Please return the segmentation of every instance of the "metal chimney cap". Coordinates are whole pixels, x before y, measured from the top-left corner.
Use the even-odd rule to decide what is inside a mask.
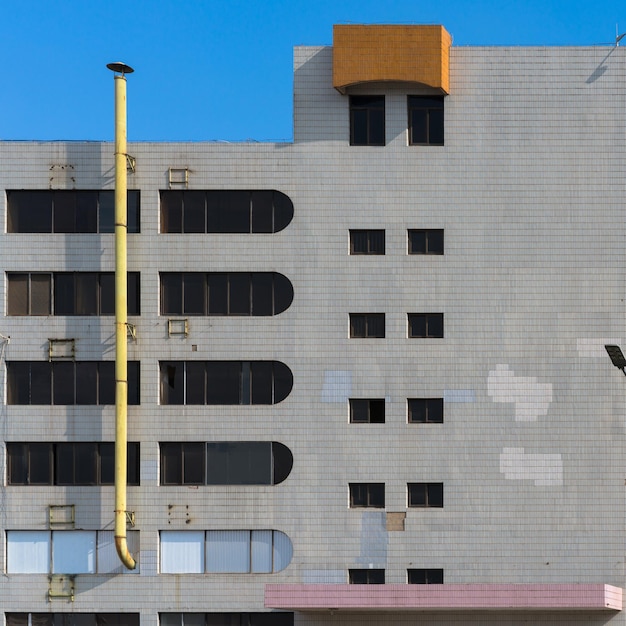
[[[108,63],[106,67],[112,71],[120,73],[123,75],[133,73],[134,69],[128,65],[121,62]]]

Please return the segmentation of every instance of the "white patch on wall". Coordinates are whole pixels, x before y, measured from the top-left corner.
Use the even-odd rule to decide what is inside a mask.
[[[352,373],[349,371],[339,371],[327,370],[324,374],[324,380],[321,401],[328,403],[333,403],[346,402],[351,395],[352,383]]]
[[[504,474],[507,480],[533,480],[536,486],[561,486],[563,482],[563,466],[561,454],[527,454],[524,448],[504,448],[500,456],[500,472]]]
[[[302,582],[305,584],[345,584],[347,581],[347,574],[346,570],[326,570],[321,569],[317,570],[305,570],[302,575]]]
[[[451,390],[444,390],[444,401],[448,403],[472,403],[476,401],[476,395],[474,389],[455,389]]]
[[[488,382],[488,394],[494,402],[515,404],[515,421],[536,421],[539,416],[546,415],[552,398],[552,385],[548,383],[539,383],[535,377],[517,377],[507,364],[498,364],[495,370],[489,371]]]
[[[621,338],[579,338],[577,341],[577,348],[578,356],[582,358],[607,358],[607,353],[604,345],[618,345],[622,342]]]

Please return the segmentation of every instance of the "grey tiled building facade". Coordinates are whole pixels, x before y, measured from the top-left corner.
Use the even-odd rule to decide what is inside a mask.
[[[117,560],[113,543],[112,443],[115,437],[111,366],[114,356],[112,203],[114,150],[110,142],[0,142],[0,339],[2,404],[0,408],[0,564],[0,624],[221,624],[225,625],[424,624],[625,624],[620,593],[626,584],[625,453],[626,379],[612,366],[604,346],[625,344],[626,57],[621,47],[453,47],[441,27],[353,27],[336,28],[334,47],[297,47],[294,65],[294,142],[289,144],[129,143],[135,166],[129,173],[129,431],[128,542],[139,567],[130,573]]]

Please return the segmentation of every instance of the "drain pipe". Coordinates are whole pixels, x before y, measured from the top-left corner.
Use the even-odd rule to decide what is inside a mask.
[[[135,71],[129,66],[119,62],[107,64],[107,68],[115,72],[115,201],[115,312],[116,334],[115,386],[116,425],[115,430],[115,544],[118,555],[124,566],[129,569],[135,569],[136,563],[128,549],[126,532],[127,448],[127,406],[128,402],[127,349],[127,156],[126,133],[126,80],[124,75]]]

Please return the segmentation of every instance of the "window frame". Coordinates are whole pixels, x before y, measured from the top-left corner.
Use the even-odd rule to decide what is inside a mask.
[[[386,332],[386,317],[385,313],[349,313],[350,329],[350,338],[368,339],[375,338],[385,338]],[[363,332],[360,331],[358,327],[361,323],[363,327]],[[379,330],[382,322],[382,332]]]
[[[441,228],[417,228],[413,229],[407,229],[408,247],[408,255],[414,255],[439,256],[443,256],[445,252],[445,229]],[[423,243],[417,240],[419,235],[423,235]]]
[[[354,95],[349,97],[350,125],[350,146],[386,146],[386,104],[384,95]],[[380,116],[382,110],[382,128],[376,128],[376,125],[381,123]],[[364,132],[365,136],[364,140],[359,136]],[[378,138],[377,135],[382,135],[382,138]],[[359,127],[364,124],[364,128]]]
[[[386,254],[386,237],[385,229],[349,229],[349,236],[350,240],[349,255],[361,256],[370,255],[381,256]],[[376,236],[380,237],[382,233],[382,238],[380,242],[376,242]],[[364,249],[361,249],[361,243],[365,243]],[[360,237],[364,241],[359,241]],[[382,246],[378,245],[382,242]]]
[[[407,95],[407,102],[408,130],[408,143],[412,146],[445,146],[445,117],[444,96],[426,95]],[[425,141],[415,141],[415,113],[419,111],[425,112],[422,131],[425,136]],[[436,136],[431,140],[432,135]],[[441,138],[439,141],[439,134]]]
[[[444,568],[409,568],[407,571],[407,584],[425,584],[429,585],[434,584],[444,584]],[[425,580],[422,582],[415,582],[411,580],[412,576],[416,576],[418,575]]]
[[[407,508],[444,508],[444,482],[438,482],[436,483],[430,482],[407,483]]]
[[[444,423],[444,411],[445,409],[444,398],[440,397],[430,397],[426,398],[407,398],[407,423],[412,424],[417,424],[421,423],[425,424]],[[414,419],[420,413],[424,415],[426,419]],[[431,419],[431,414],[434,415],[434,419]],[[420,411],[414,410],[419,407]]]
[[[349,508],[354,509],[372,508],[381,509],[385,509],[385,483],[375,482],[351,482],[349,485]]]
[[[385,584],[385,569],[379,568],[350,568],[348,571],[348,583],[352,585],[357,584]]]
[[[384,398],[380,399],[366,398],[349,398],[350,424],[384,424],[386,417],[386,402]],[[359,415],[364,415],[366,419],[358,419]]]
[[[408,329],[408,338],[429,339],[440,339],[444,338],[444,313],[407,313]],[[419,330],[415,328],[417,323],[423,324],[425,328],[424,334],[416,334]]]

